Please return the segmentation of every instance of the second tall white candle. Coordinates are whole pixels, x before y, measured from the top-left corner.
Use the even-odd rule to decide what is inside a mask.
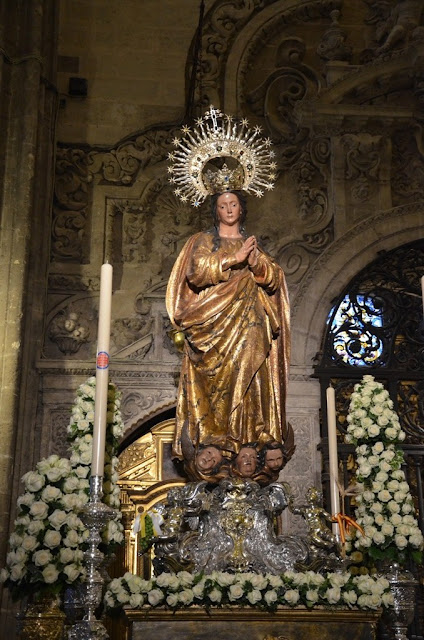
[[[91,476],[103,476],[104,472],[104,465],[106,434],[107,402],[108,394],[109,370],[109,355],[110,335],[112,288],[112,279],[113,269],[111,265],[107,263],[102,265],[101,269],[97,348],[96,367],[96,386],[94,419],[93,442]]]
[[[330,490],[331,508],[332,515],[340,514],[340,498],[339,489],[337,484],[338,478],[338,463],[337,440],[336,415],[335,392],[334,387],[330,386],[326,389],[327,409],[327,421],[328,439],[329,461]],[[332,528],[334,533],[338,536],[338,525],[333,523]]]

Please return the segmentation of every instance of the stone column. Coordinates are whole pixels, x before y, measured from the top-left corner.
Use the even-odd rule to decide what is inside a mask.
[[[4,566],[7,542],[22,473],[31,468],[37,458],[36,413],[38,382],[35,364],[40,352],[44,298],[49,250],[49,223],[52,198],[55,128],[58,98],[55,86],[59,3],[54,0],[26,0],[23,4],[0,0],[0,270],[2,275],[0,285],[0,566]],[[7,617],[8,597],[3,593],[0,626],[6,637],[14,638],[14,620]]]

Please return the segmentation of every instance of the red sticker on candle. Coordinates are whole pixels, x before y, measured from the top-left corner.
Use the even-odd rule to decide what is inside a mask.
[[[96,363],[97,369],[107,369],[109,365],[109,356],[107,352],[102,351],[97,354],[97,358]]]

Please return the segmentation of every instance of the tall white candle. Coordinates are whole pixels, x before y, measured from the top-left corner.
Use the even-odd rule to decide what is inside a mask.
[[[422,276],[421,279],[421,288],[422,296],[423,312],[423,316],[424,314],[424,276]]]
[[[328,436],[329,458],[330,491],[331,509],[332,516],[340,513],[340,496],[337,484],[338,476],[338,464],[337,441],[336,418],[335,391],[333,387],[329,386],[326,391],[327,407],[327,424]],[[332,528],[334,534],[338,535],[339,529],[337,523],[333,523]]]
[[[107,263],[101,266],[99,311],[98,322],[97,356],[96,359],[96,386],[94,419],[93,442],[91,476],[103,476],[104,470],[105,445],[106,435],[107,400],[108,392],[110,331],[111,317],[112,285],[113,267]]]

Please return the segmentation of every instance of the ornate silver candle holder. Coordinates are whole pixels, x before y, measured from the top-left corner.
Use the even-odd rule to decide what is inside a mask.
[[[392,563],[385,575],[390,584],[394,600],[394,607],[385,611],[383,620],[388,627],[392,629],[394,640],[408,640],[407,631],[408,627],[413,621],[415,609],[416,592],[418,587],[418,583],[415,579],[412,573],[404,569],[396,563]]]
[[[68,640],[106,640],[109,636],[102,622],[96,618],[95,613],[102,601],[103,589],[103,578],[98,570],[105,556],[98,548],[101,541],[101,533],[107,523],[115,517],[116,511],[102,502],[103,490],[103,476],[92,476],[90,480],[90,499],[80,514],[80,518],[89,530],[88,547],[84,554],[84,558],[86,569],[85,589],[83,601],[83,607],[86,613],[81,621],[76,622],[68,632]]]

